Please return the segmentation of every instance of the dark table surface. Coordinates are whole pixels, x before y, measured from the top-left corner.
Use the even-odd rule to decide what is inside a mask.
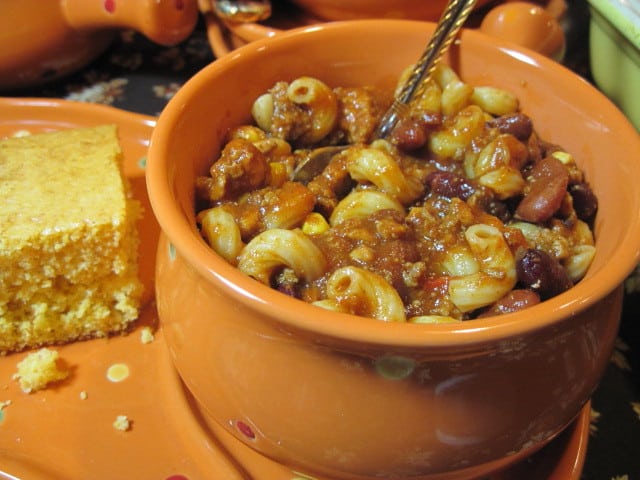
[[[106,52],[82,70],[53,83],[28,89],[0,93],[5,96],[40,97],[51,97],[105,104],[126,110],[155,116],[159,114],[167,102],[186,80],[215,59],[210,47],[203,23],[199,25],[191,36],[182,44],[172,47],[162,47],[133,32],[122,32]],[[640,336],[640,267],[626,280],[624,306],[619,335],[611,360],[599,387],[594,393],[591,404],[591,429],[582,480],[629,480],[640,479]],[[588,50],[588,11],[583,0],[569,2],[569,16],[564,25],[568,43],[564,64],[589,80]]]

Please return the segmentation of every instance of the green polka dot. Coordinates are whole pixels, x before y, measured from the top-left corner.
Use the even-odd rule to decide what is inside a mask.
[[[383,357],[376,360],[375,367],[377,373],[386,378],[396,380],[401,380],[410,376],[413,372],[415,368],[415,362],[411,359],[400,356],[391,355]]]
[[[147,157],[146,156],[140,158],[137,163],[138,167],[143,170],[146,168],[147,161]]]
[[[174,261],[176,258],[177,253],[175,247],[172,243],[169,243],[168,253],[170,261]]]

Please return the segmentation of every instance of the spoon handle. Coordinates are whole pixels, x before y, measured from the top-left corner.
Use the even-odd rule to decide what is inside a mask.
[[[385,114],[380,123],[377,134],[377,138],[384,138],[389,135],[399,120],[406,112],[408,104],[412,101],[421,84],[429,79],[441,59],[447,51],[460,29],[473,9],[477,0],[450,0],[447,5],[425,50],[411,72],[389,110]]]

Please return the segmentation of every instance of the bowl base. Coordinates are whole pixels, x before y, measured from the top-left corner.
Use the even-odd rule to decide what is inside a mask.
[[[458,476],[446,477],[458,480],[476,478],[480,480],[579,480],[583,467],[588,443],[591,407],[589,402],[583,408],[572,423],[545,446],[534,454],[499,472],[478,478],[474,476]],[[178,384],[174,391],[180,391],[186,404],[192,411],[192,415],[203,428],[202,434],[206,435],[236,465],[242,477],[257,480],[338,480],[325,476],[320,476],[300,471],[269,458],[240,441],[210,417],[200,406],[176,374]]]

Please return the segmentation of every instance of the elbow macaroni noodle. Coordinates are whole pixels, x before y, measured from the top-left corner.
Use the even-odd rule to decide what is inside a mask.
[[[466,312],[487,306],[497,301],[513,289],[516,283],[516,267],[514,257],[502,233],[495,227],[483,224],[479,224],[468,227],[464,234],[471,253],[476,260],[479,267],[478,271],[458,277],[453,277],[449,283],[449,294],[453,302],[462,312]]]
[[[308,143],[314,143],[319,141],[332,131],[337,121],[337,114],[338,108],[334,93],[326,84],[314,78],[308,77],[300,77],[291,82],[287,91],[287,96],[293,103],[307,107],[310,111],[311,123],[311,128],[305,135],[303,140]]]
[[[361,268],[350,266],[338,269],[331,274],[327,281],[327,298],[334,303],[343,306],[338,310],[385,321],[405,321],[404,305],[397,291],[381,276]]]
[[[269,229],[254,237],[241,251],[238,260],[238,268],[244,273],[268,285],[275,269],[282,267],[289,267],[298,277],[308,281],[314,280],[324,273],[326,264],[323,254],[310,239],[299,230]]]
[[[403,204],[408,204],[414,201],[422,192],[423,186],[404,174],[395,160],[386,151],[376,148],[365,148],[355,147],[347,152],[347,169],[351,177],[358,182],[368,182],[374,185],[382,192],[386,193]]]
[[[385,210],[394,210],[400,212],[404,212],[404,208],[401,203],[391,196],[383,191],[371,190],[359,190],[350,193],[338,203],[332,213],[329,221],[330,225],[336,225],[350,218],[367,217],[378,211]]]
[[[214,251],[220,255],[231,264],[236,265],[238,256],[244,247],[240,230],[232,214],[221,207],[215,207],[201,212],[198,216],[198,221],[200,222],[202,234]]]
[[[518,99],[510,92],[494,86],[468,85],[447,65],[440,65],[410,108],[409,124],[391,137],[346,146],[320,174],[303,185],[292,178],[298,164],[319,147],[342,144],[363,123],[369,130],[383,112],[374,110],[379,95],[362,87],[333,89],[318,79],[304,76],[289,82],[280,82],[255,100],[251,112],[256,125],[239,125],[228,132],[225,142],[234,141],[235,154],[210,171],[210,175],[224,175],[234,196],[199,193],[206,206],[196,215],[203,237],[215,252],[248,276],[321,308],[388,321],[427,324],[455,323],[471,319],[498,304],[514,289],[533,287],[520,282],[518,256],[527,249],[541,250],[552,259],[574,284],[585,276],[596,253],[590,218],[582,218],[568,192],[537,191],[531,171],[542,155],[553,156],[565,166],[570,183],[585,182],[571,154],[538,141],[534,131],[510,129],[509,124],[523,120]],[[541,205],[553,198],[563,199],[543,222],[532,222],[515,214],[517,203],[528,195],[539,195]],[[200,189],[221,184],[214,178],[199,179]],[[255,174],[256,164],[245,160],[262,154],[259,165],[266,173]],[[242,188],[244,179],[263,180],[257,188]]]

